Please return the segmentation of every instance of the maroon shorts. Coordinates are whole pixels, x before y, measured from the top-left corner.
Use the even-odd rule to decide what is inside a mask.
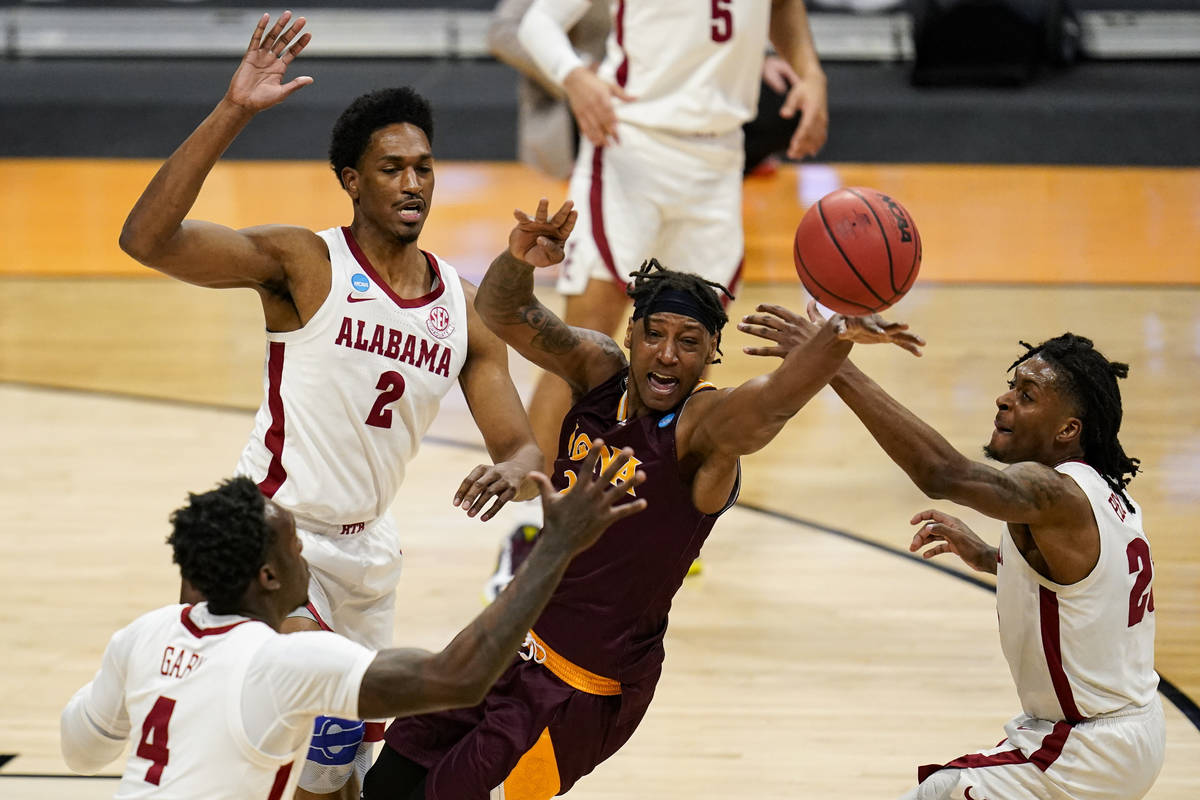
[[[386,730],[385,743],[398,753],[427,768],[426,793],[427,800],[487,800],[490,791],[504,783],[507,800],[542,800],[567,791],[577,780],[614,753],[629,739],[644,715],[652,697],[658,674],[634,684],[623,684],[620,696],[596,696],[568,686],[542,665],[517,658],[503,674],[479,706],[398,719]]]

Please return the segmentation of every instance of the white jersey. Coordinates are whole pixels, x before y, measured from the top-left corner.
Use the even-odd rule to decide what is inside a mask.
[[[1154,700],[1159,678],[1154,669],[1155,620],[1153,590],[1153,565],[1149,544],[1143,532],[1140,507],[1130,512],[1121,498],[1091,466],[1073,460],[1055,468],[1075,480],[1089,498],[1100,535],[1100,552],[1097,564],[1087,578],[1067,586],[1052,583],[1029,566],[1006,530],[1002,539],[998,559],[997,605],[1001,642],[1025,714],[1042,719],[1075,722],[1135,706],[1146,706]]]
[[[328,713],[350,718],[357,716],[360,681],[376,653],[333,633],[315,632],[282,635],[260,621],[234,615],[212,615],[204,604],[168,606],[146,614],[112,636],[96,678],[76,693],[62,714],[62,745],[67,764],[77,771],[96,772],[119,753],[126,737],[133,742],[115,798],[290,799],[300,767],[316,714]]]
[[[771,0],[614,0],[610,3],[612,26],[597,76],[621,87],[636,99],[628,102],[613,98],[617,120],[644,127],[679,133],[717,135],[734,131],[756,115],[772,5]],[[545,73],[560,81],[579,60],[577,56],[561,52],[567,41],[551,41],[541,31],[522,22],[521,41]],[[536,19],[552,20],[565,30],[586,11],[586,0],[535,0],[530,10]]]
[[[300,330],[267,333],[264,398],[256,417],[254,430],[237,466],[237,473],[255,480],[264,494],[295,514],[300,527],[346,526],[355,530],[386,513],[403,480],[407,463],[416,455],[421,438],[436,415],[442,398],[456,381],[467,356],[467,309],[462,285],[455,269],[431,254],[424,254],[435,277],[433,289],[422,298],[400,299],[374,269],[347,228],[334,228],[318,233],[328,246],[332,271],[329,294],[314,316]]]
[[[614,99],[614,112],[620,121],[651,128],[691,134],[723,134],[738,128],[756,116],[770,17],[771,0],[618,0],[613,6],[613,28],[608,38],[605,58],[597,75],[618,85],[636,99],[628,103]]]

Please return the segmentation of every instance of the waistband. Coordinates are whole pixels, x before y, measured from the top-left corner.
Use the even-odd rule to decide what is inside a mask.
[[[529,649],[518,653],[522,659],[543,665],[553,674],[569,686],[585,693],[602,696],[613,696],[622,694],[620,681],[595,674],[573,663],[553,650],[531,630],[528,634],[522,646]]]
[[[359,522],[340,524],[323,522],[294,513],[296,527],[308,532],[336,537],[357,535],[362,532],[368,527],[374,524],[378,518]]]

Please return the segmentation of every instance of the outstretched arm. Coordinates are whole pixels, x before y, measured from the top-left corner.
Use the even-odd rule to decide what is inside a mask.
[[[525,358],[564,379],[577,396],[607,379],[627,365],[622,351],[612,339],[601,333],[567,325],[540,302],[533,294],[535,268],[558,263],[562,257],[562,246],[574,225],[576,215],[569,201],[552,217],[547,219],[549,201],[542,199],[533,220],[519,210],[514,213],[518,223],[510,235],[509,248],[495,259],[480,284],[475,301],[475,308],[490,329]]]
[[[1054,522],[1056,518],[1077,514],[1082,508],[1074,501],[1064,508],[1064,500],[1083,496],[1073,480],[1044,465],[1028,462],[1014,464],[1003,470],[971,460],[955,449],[944,437],[902,405],[847,359],[829,382],[831,386],[856,415],[889,456],[925,494],[934,499],[948,499],[1000,520],[1028,524]],[[787,357],[796,348],[807,342],[815,325],[823,323],[814,303],[808,306],[809,320],[778,305],[762,304],[740,324],[738,328],[775,344],[746,348],[748,354]]]
[[[286,11],[268,31],[268,15],[263,14],[252,36],[249,46],[220,103],[160,168],[131,211],[120,235],[121,248],[136,260],[181,280],[209,287],[262,287],[285,280],[283,252],[294,233],[286,229],[260,228],[242,232],[214,223],[184,220],[194,204],[204,180],[227,147],[256,113],[276,104],[313,80],[306,75],[281,83],[288,66],[311,40],[308,33],[298,36],[306,21],[300,17],[288,28],[291,13]]]
[[[359,694],[359,714],[363,719],[422,713],[448,708],[478,704],[513,658],[521,642],[548,601],[573,556],[591,546],[612,523],[645,509],[645,499],[624,502],[627,491],[645,481],[645,473],[637,472],[632,482],[616,478],[633,452],[625,448],[598,477],[595,471],[601,447],[596,442],[581,468],[579,480],[568,494],[558,494],[543,474],[535,474],[545,510],[545,526],[532,552],[507,588],[439,654],[410,650],[387,650],[380,652],[365,674]]]
[[[454,505],[462,508],[472,517],[483,511],[481,520],[488,521],[509,501],[530,499],[537,494],[536,485],[527,476],[544,465],[543,456],[536,443],[529,421],[509,373],[507,347],[482,322],[473,306],[477,287],[463,280],[468,310],[468,357],[459,376],[459,382],[470,410],[492,459],[493,464],[476,466],[460,485],[454,497]],[[483,512],[488,502],[494,499],[492,506]]]

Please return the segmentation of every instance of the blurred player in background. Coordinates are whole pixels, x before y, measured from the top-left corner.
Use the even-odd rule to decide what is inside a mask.
[[[312,570],[308,604],[283,623],[283,631],[332,629],[371,649],[389,646],[393,637],[395,590],[402,564],[399,533],[388,510],[443,396],[458,382],[494,463],[477,466],[458,487],[453,504],[486,520],[511,498],[534,496],[526,474],[544,465],[508,371],[506,347],[478,320],[472,304],[475,290],[447,262],[419,248],[418,239],[434,198],[433,119],[428,102],[409,88],[384,89],[357,98],[339,117],[332,134],[329,161],[353,208],[351,225],[316,232],[297,226],[267,225],[240,230],[185,218],[218,158],[253,117],[313,81],[305,75],[282,84],[284,73],[310,40],[287,12],[268,31],[264,14],[222,100],[158,171],[128,216],[119,242],[137,260],[178,279],[213,288],[246,287],[256,291],[262,303],[267,336],[263,401],[236,471],[255,480],[263,494],[293,514]],[[357,762],[360,776],[370,761],[370,747],[351,747],[347,729],[372,742],[382,734],[382,724],[322,718],[315,723],[313,747],[299,785],[322,794],[344,787]],[[262,187],[265,204],[279,187]]]
[[[303,757],[315,715],[329,712],[350,718],[404,715],[475,704],[501,672],[575,554],[590,546],[609,524],[644,509],[645,501],[613,505],[644,478],[616,479],[632,454],[621,451],[599,477],[593,473],[598,457],[591,456],[573,493],[556,494],[544,476],[537,476],[546,509],[546,528],[531,556],[510,587],[438,654],[416,649],[373,650],[326,631],[278,635],[285,616],[306,601],[309,578],[292,514],[264,498],[252,480],[239,476],[206,493],[190,495],[188,504],[171,515],[173,531],[168,540],[182,575],[209,599],[193,605],[171,605],[144,615],[112,636],[96,678],[76,693],[61,714],[61,748],[68,766],[79,772],[94,773],[120,755],[132,733],[136,743],[127,760],[115,797],[280,798],[296,783],[295,759]]]
[[[1123,406],[1117,380],[1127,375],[1128,365],[1107,360],[1087,338],[1067,333],[1027,348],[1012,366],[1008,389],[996,399],[997,412],[985,455],[1007,466],[1001,469],[969,460],[847,360],[829,383],[891,458],[931,498],[945,498],[1007,523],[997,547],[987,544],[958,519],[938,510],[924,510],[911,520],[922,525],[909,547],[927,558],[952,552],[975,570],[997,575],[997,608],[1001,643],[1023,711],[1007,724],[1001,745],[918,770],[919,784],[903,800],[1051,797],[1078,800],[1137,800],[1151,788],[1164,760],[1165,728],[1154,663],[1153,563],[1140,509],[1125,489],[1140,467],[1118,441]],[[755,354],[784,356],[822,333],[823,321],[811,305],[810,321],[776,306],[760,306],[741,328],[779,343],[776,347],[754,349]]]

